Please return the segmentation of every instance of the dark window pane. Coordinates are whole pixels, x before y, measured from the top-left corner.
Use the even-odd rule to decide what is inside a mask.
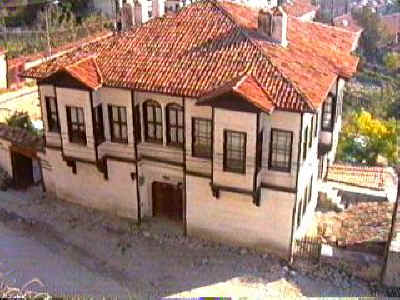
[[[224,152],[224,171],[227,171],[241,173],[245,173],[245,157],[246,137],[246,133],[240,132],[228,131],[228,130],[224,132],[224,143],[225,147]]]
[[[292,144],[292,132],[284,131],[276,129],[272,129],[271,134],[270,157],[269,168],[284,171],[290,171]]]
[[[162,143],[162,113],[161,106],[157,102],[153,101],[148,101],[143,104],[144,117],[145,127],[145,137],[146,141],[153,142]]]
[[[212,144],[212,121],[210,120],[195,118],[193,118],[192,123],[192,130],[193,134],[192,139],[192,155],[195,157],[199,157],[210,158],[212,153],[212,148],[211,150]]]

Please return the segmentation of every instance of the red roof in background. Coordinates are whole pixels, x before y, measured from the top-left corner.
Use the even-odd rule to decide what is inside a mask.
[[[392,174],[384,167],[378,167],[356,166],[335,164],[328,168],[326,180],[333,181],[356,186],[363,187],[376,190],[385,190],[385,187],[393,185],[395,181]]]
[[[6,53],[7,51],[4,49],[0,47],[0,55],[2,55]]]
[[[310,0],[295,0],[290,2],[291,3],[287,2],[282,6],[287,14],[296,17],[301,17],[309,13],[316,12],[318,8],[316,6],[312,5]]]
[[[65,67],[81,60],[82,55],[97,53],[96,61],[105,85],[198,98],[248,75],[252,77],[267,95],[275,108],[293,111],[309,111],[322,103],[338,75],[349,77],[355,72],[358,59],[350,55],[356,36],[349,32],[320,24],[302,21],[294,17],[289,17],[288,39],[290,43],[286,49],[268,41],[256,32],[257,18],[257,11],[249,8],[231,3],[206,1],[193,4],[180,11],[175,17],[154,19],[141,26],[126,32],[85,45],[76,50],[27,71],[24,76],[43,79]],[[246,81],[240,91],[248,90]],[[253,95],[253,101],[258,102],[259,98]]]
[[[96,89],[101,87],[103,81],[98,67],[94,56],[88,56],[90,57],[83,58],[79,61],[73,64],[66,66],[62,70],[70,75],[79,81],[86,86],[91,89]]]
[[[112,32],[108,31],[104,31],[92,35],[86,38],[84,38],[74,42],[68,43],[59,47],[52,49],[52,56],[60,55],[60,53],[71,51],[77,48],[93,42],[98,41],[104,38],[112,36]],[[41,52],[35,53],[30,55],[22,56],[9,60],[8,62],[9,68],[27,62],[31,62],[37,60],[42,59],[50,55],[46,50]]]
[[[351,14],[346,14],[348,15],[343,15],[335,18],[334,17],[333,22],[336,27],[344,28],[343,29],[351,31],[356,33],[360,33],[364,30],[363,29],[362,27],[358,25],[357,21],[353,18]]]

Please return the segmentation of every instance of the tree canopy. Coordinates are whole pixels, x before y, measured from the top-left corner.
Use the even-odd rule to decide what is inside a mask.
[[[342,161],[346,161],[356,163],[361,163],[376,164],[378,156],[382,156],[386,158],[391,165],[399,163],[399,148],[397,144],[397,139],[400,133],[400,124],[393,119],[386,121],[375,118],[369,112],[361,111],[361,112],[348,115],[343,126],[339,144],[337,158]]]
[[[376,13],[371,11],[369,8],[365,7],[359,11],[354,11],[353,14],[354,17],[363,29],[363,32],[361,37],[360,44],[366,55],[370,57],[375,56],[378,48],[384,46],[390,42],[393,38],[386,26],[382,21],[380,16]]]

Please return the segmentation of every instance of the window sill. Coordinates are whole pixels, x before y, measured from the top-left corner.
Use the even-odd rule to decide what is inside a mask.
[[[239,175],[241,175],[246,176],[246,172],[244,171],[240,171],[225,169],[223,169],[223,172],[228,173]]]
[[[291,173],[291,169],[281,168],[273,167],[269,167],[268,169],[269,171],[273,171],[285,173]]]

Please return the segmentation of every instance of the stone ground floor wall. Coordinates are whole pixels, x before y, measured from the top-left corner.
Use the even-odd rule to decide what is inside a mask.
[[[137,210],[137,197],[135,176],[130,173],[135,174],[135,165],[131,163],[108,160],[108,180],[105,179],[103,173],[100,172],[94,164],[77,162],[76,167],[77,171],[74,175],[71,167],[68,167],[63,159],[60,151],[47,149],[45,154],[41,157],[42,161],[43,175],[46,191],[53,194],[60,199],[77,203],[82,205],[107,211],[118,216],[131,218],[136,220],[138,215]]]
[[[267,189],[262,189],[261,199],[259,208],[254,204],[251,196],[237,193],[233,193],[221,191],[218,199],[213,197],[210,186],[210,179],[193,176],[186,176],[187,194],[187,228],[188,234],[231,244],[255,248],[261,251],[272,251],[285,258],[289,258],[292,224],[292,216],[295,199],[295,194],[274,191]]]
[[[400,288],[400,195],[398,195],[397,201],[393,215],[393,225],[390,239],[388,243],[386,262],[383,275],[383,283],[387,286],[396,287]]]
[[[386,286],[395,287],[399,287],[400,289],[400,251],[389,251],[387,261],[387,263],[384,275],[383,281]]]
[[[0,166],[4,171],[8,173],[9,176],[12,177],[12,165],[11,160],[10,147],[11,143],[5,140],[1,139],[0,140]]]

